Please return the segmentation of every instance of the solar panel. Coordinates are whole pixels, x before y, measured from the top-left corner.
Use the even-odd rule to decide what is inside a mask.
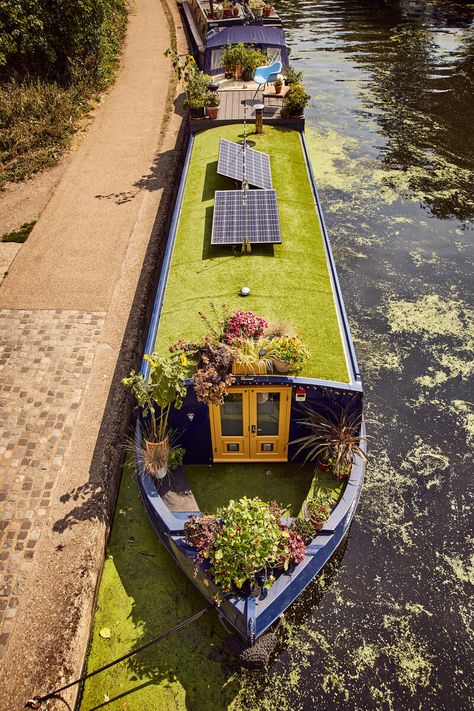
[[[217,173],[242,182],[243,176],[244,150],[245,152],[245,171],[247,182],[252,186],[264,189],[272,189],[272,183],[270,161],[268,154],[253,150],[233,142],[221,138],[220,141]]]
[[[245,242],[265,244],[276,243],[281,243],[281,237],[276,194],[276,190],[216,191],[214,207],[211,244],[227,245],[240,244]]]

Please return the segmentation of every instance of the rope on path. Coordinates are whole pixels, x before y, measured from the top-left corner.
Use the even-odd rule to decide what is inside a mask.
[[[216,604],[213,602],[195,614],[179,623],[174,627],[170,629],[134,650],[91,672],[63,686],[45,694],[38,694],[34,696],[25,703],[25,708],[34,709],[40,709],[43,703],[69,688],[82,682],[106,670],[145,649],[167,638],[196,621],[214,608]]]

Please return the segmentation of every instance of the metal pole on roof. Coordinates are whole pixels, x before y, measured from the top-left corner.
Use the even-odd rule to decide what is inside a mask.
[[[242,147],[242,198],[244,221],[244,236],[242,244],[242,253],[251,253],[250,242],[248,238],[248,222],[247,201],[248,183],[246,175],[246,158],[247,136],[247,130],[246,132],[247,124],[246,120],[247,118],[247,105],[245,101],[243,102],[244,110],[244,139]]]

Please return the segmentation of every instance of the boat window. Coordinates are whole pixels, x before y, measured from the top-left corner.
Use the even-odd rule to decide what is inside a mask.
[[[242,393],[229,393],[226,397],[224,403],[220,406],[221,422],[221,428],[222,436],[231,436],[229,437],[243,436],[243,397]]]
[[[259,392],[257,395],[257,434],[260,436],[278,436],[279,427],[280,393]]]

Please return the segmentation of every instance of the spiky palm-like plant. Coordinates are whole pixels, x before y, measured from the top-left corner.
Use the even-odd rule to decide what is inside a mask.
[[[305,417],[299,420],[299,424],[304,425],[308,433],[289,443],[299,445],[295,457],[302,452],[306,452],[305,462],[321,459],[332,461],[334,474],[339,480],[350,469],[355,455],[360,456],[363,461],[367,462],[366,454],[361,447],[361,443],[367,441],[367,436],[359,434],[363,415],[350,413],[348,407],[340,406],[334,409],[323,405],[322,410],[318,411],[309,406],[304,406]]]

